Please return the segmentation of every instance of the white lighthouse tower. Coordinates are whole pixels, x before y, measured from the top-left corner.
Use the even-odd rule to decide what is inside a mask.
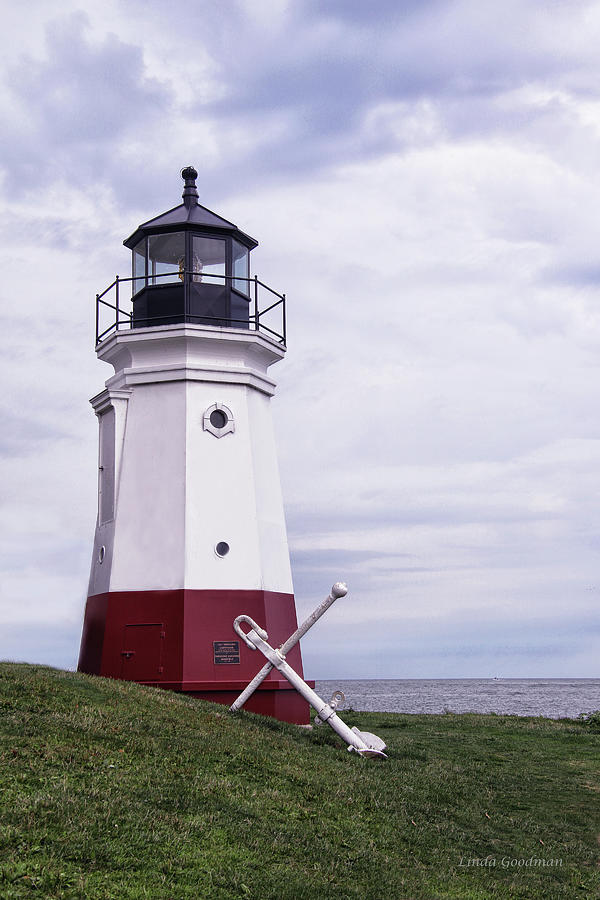
[[[261,665],[231,629],[234,618],[243,611],[266,628],[273,643],[282,642],[295,630],[297,623],[270,405],[276,387],[269,369],[285,355],[285,298],[250,276],[249,253],[258,243],[231,223],[198,204],[195,169],[186,168],[182,204],[140,226],[124,243],[132,252],[132,278],[118,279],[97,300],[97,356],[115,368],[104,389],[91,401],[100,425],[98,514],[79,665],[81,671],[161,686],[230,704]],[[274,671],[253,696],[248,708],[289,721],[308,722],[308,704]],[[290,663],[301,672],[300,649],[290,652]]]

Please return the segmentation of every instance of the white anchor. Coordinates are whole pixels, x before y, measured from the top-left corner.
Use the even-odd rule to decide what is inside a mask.
[[[331,593],[279,649],[275,649],[267,642],[268,634],[248,615],[240,615],[234,621],[233,626],[236,632],[251,650],[259,649],[268,660],[265,665],[230,707],[232,711],[239,710],[268,674],[274,666],[308,702],[315,710],[317,714],[316,725],[327,722],[348,745],[348,749],[366,757],[388,758],[384,752],[386,745],[380,738],[370,732],[361,732],[357,727],[350,729],[336,713],[335,709],[344,696],[341,691],[335,692],[329,704],[322,700],[286,661],[286,654],[300,639],[335,600],[346,595],[348,587],[342,583],[335,583],[332,588]],[[251,627],[247,633],[241,627],[242,622]]]

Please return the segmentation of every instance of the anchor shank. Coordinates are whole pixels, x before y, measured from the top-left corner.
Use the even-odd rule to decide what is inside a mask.
[[[295,671],[287,664],[278,651],[273,648],[253,630],[248,633],[249,639],[269,660],[316,711],[320,719],[327,722],[346,743],[359,751],[370,751],[368,745],[338,717],[334,710],[318,696]]]

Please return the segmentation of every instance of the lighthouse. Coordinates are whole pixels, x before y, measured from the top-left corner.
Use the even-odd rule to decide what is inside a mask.
[[[233,619],[245,612],[268,631],[272,645],[282,644],[297,626],[295,605],[270,403],[276,388],[270,369],[284,358],[286,347],[285,297],[250,274],[250,256],[258,241],[198,203],[195,168],[183,169],[183,203],[139,226],[123,243],[132,253],[131,275],[119,277],[96,298],[96,354],[114,370],[102,391],[90,400],[99,422],[98,510],[78,670],[161,687],[230,705],[262,664],[232,629]],[[286,721],[306,724],[310,707],[275,670],[253,695],[246,708]],[[302,674],[300,646],[289,653],[289,663]]]

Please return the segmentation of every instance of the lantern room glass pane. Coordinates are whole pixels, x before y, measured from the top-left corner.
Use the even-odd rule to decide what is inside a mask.
[[[132,266],[132,275],[134,280],[132,283],[132,293],[135,294],[145,286],[146,263],[145,259],[146,249],[146,241],[144,237],[133,249]]]
[[[249,278],[249,252],[247,248],[235,240],[232,240],[233,277],[234,275],[233,288],[247,296],[249,293],[249,283],[245,280],[240,280]]]
[[[148,240],[148,266],[149,284],[158,285],[182,281],[185,268],[185,235],[183,231],[173,233],[150,236]]]
[[[225,283],[226,245],[225,240],[194,235],[192,249],[192,263],[193,281],[200,282],[206,277],[209,283]]]

